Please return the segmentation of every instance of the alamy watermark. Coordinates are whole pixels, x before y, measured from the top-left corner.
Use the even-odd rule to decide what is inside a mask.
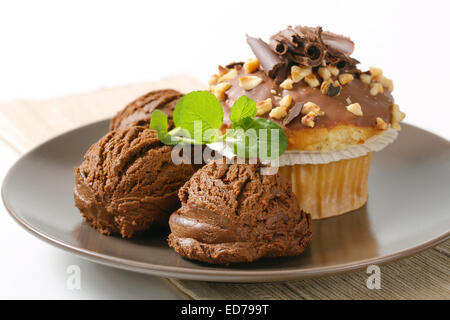
[[[202,143],[192,144],[188,141],[194,141],[201,142],[210,140],[210,137],[217,135],[217,130],[213,129],[202,131],[202,121],[194,121],[194,137],[192,140],[189,132],[180,130],[179,137],[181,142],[174,146],[172,150],[171,157],[174,164],[202,164],[211,161],[215,161],[221,164],[225,163],[230,164],[236,163],[241,164],[256,164],[259,160],[268,166],[261,168],[261,174],[266,175],[272,175],[278,173],[279,164],[280,142],[280,129],[273,129],[261,128],[257,130],[252,128],[246,130],[240,129],[233,129],[224,142],[215,142],[214,145],[223,147],[221,149],[224,154],[216,151],[211,148],[202,146]]]
[[[69,290],[80,290],[81,288],[81,268],[77,265],[69,265],[66,270],[66,272],[68,275],[66,282],[66,288]]]

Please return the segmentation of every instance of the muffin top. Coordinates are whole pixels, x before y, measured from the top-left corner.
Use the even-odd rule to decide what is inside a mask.
[[[329,149],[340,149],[349,145],[363,143],[372,136],[378,134],[391,127],[400,131],[399,122],[405,117],[392,98],[393,82],[384,76],[381,69],[374,67],[364,73],[357,68],[358,61],[350,56],[354,48],[354,44],[349,38],[324,31],[319,27],[315,28],[299,26],[288,28],[272,36],[269,43],[247,36],[247,41],[256,57],[245,62],[233,63],[224,67],[219,66],[219,73],[212,76],[209,82],[211,90],[222,103],[225,114],[225,123],[229,124],[228,116],[232,105],[241,95],[246,95],[257,103],[258,117],[268,118],[282,126],[288,137],[290,149],[322,150]],[[342,141],[332,144],[329,133],[335,130]]]

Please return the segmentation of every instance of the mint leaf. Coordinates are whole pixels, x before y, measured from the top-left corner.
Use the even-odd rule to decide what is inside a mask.
[[[167,145],[174,145],[178,143],[178,140],[172,138],[172,136],[168,134],[168,116],[163,112],[159,110],[154,110],[151,116],[150,129],[156,130],[158,134],[158,137],[160,141]]]
[[[223,115],[224,115],[221,104],[214,95],[207,91],[193,91],[183,96],[177,103],[173,115],[175,127],[181,127],[190,134],[190,138],[197,143],[208,143],[214,141],[218,134],[218,130],[221,126],[223,122]],[[201,124],[201,130],[195,131],[195,126]],[[195,132],[198,136],[201,133],[201,137],[195,136]],[[210,131],[206,134],[205,136],[205,131]]]
[[[161,141],[161,137],[165,137],[167,135],[168,129],[168,116],[163,112],[159,110],[154,110],[151,115],[150,129],[156,130],[158,132],[158,136]]]
[[[244,119],[248,118],[252,118],[256,116],[257,110],[255,101],[251,99],[244,95],[243,95],[236,100],[233,105],[230,112],[230,120],[233,124],[233,126],[238,124],[238,123]]]
[[[229,130],[226,135],[225,142],[232,147],[234,153],[240,156],[247,157],[257,157],[263,160],[272,160],[277,158],[284,153],[288,145],[287,138],[282,128],[275,123],[266,119],[260,118],[253,119],[249,118],[246,118],[240,121],[241,127]]]

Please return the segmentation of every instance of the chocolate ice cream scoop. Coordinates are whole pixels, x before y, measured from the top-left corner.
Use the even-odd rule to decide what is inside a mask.
[[[169,118],[169,126],[173,126],[172,117],[173,111],[177,102],[182,96],[180,92],[170,89],[159,90],[151,91],[130,103],[113,118],[110,120],[110,130],[122,129],[134,126],[147,126],[150,124],[151,114],[154,110],[158,109],[166,113]]]
[[[112,131],[91,146],[85,155],[82,164],[75,169],[76,184],[74,192],[75,204],[87,221],[102,234],[120,234],[124,237],[132,237],[135,233],[143,231],[155,224],[166,223],[170,214],[181,207],[177,194],[180,187],[194,174],[194,166],[185,164],[175,165],[171,158],[171,147],[163,145],[159,140],[155,131],[142,127],[137,126],[121,130]]]
[[[171,230],[168,241],[170,246],[179,254],[189,259],[218,264],[226,264],[253,261],[263,257],[295,256],[301,253],[312,241],[312,225],[310,215],[300,210],[295,196],[288,181],[278,174],[272,175],[261,175],[262,164],[223,164],[213,161],[195,173],[189,181],[180,189],[179,196],[183,206],[170,217],[169,223]]]

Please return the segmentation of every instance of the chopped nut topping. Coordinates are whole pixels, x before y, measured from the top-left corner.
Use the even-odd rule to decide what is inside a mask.
[[[219,101],[221,101],[225,100],[225,93],[231,86],[231,84],[227,82],[222,82],[213,87],[213,92]]]
[[[287,95],[283,97],[280,102],[280,107],[288,109],[292,103],[292,97],[289,95]]]
[[[215,74],[216,75],[212,75],[209,80],[208,83],[209,85],[213,85],[217,84],[217,82],[219,78],[219,76]]]
[[[351,82],[354,78],[352,74],[340,74],[338,78],[341,85],[345,85]]]
[[[361,107],[359,103],[355,103],[348,105],[346,108],[348,111],[357,116],[363,116],[363,113]]]
[[[322,67],[318,69],[318,73],[321,78],[325,81],[330,79],[331,77],[331,72],[329,71],[330,70],[324,67]]]
[[[333,76],[338,76],[340,72],[338,68],[335,66],[330,65],[328,66],[327,67],[327,68]]]
[[[247,73],[251,73],[255,72],[259,69],[260,65],[259,60],[257,59],[248,59],[246,63],[245,61],[243,68],[244,66],[244,71]]]
[[[383,87],[387,89],[390,92],[392,92],[394,88],[394,85],[392,80],[387,78],[383,76],[379,80]]]
[[[394,104],[392,110],[392,117],[391,124],[392,128],[398,131],[400,131],[401,130],[400,121],[402,121],[406,116],[407,115],[403,112],[401,112],[399,106],[396,104]]]
[[[239,78],[239,85],[244,89],[247,91],[252,89],[256,87],[264,80],[259,77],[255,76],[245,76]]]
[[[370,86],[370,93],[372,96],[376,96],[379,93],[383,93],[384,90],[382,85],[380,85],[382,84],[377,82],[375,83],[371,83]]]
[[[371,75],[367,74],[361,74],[360,77],[360,79],[363,83],[370,84],[372,79]]]
[[[227,80],[231,80],[236,77],[238,73],[236,69],[232,68],[233,69],[230,69],[224,74],[218,78],[217,82],[220,83]]]
[[[307,114],[311,112],[312,112],[317,116],[321,116],[325,114],[320,108],[318,105],[312,102],[306,102],[303,106],[301,110],[301,114]]]
[[[219,76],[221,76],[227,73],[229,69],[220,65],[218,66]]]
[[[272,102],[271,98],[268,98],[268,99],[260,101],[256,103],[257,111],[257,116],[260,116],[272,110]]]
[[[283,81],[280,85],[283,89],[290,90],[293,88],[293,83],[294,83],[292,79],[288,78],[287,79]]]
[[[305,81],[309,86],[314,88],[319,86],[320,84],[319,80],[317,78],[314,74],[310,74],[304,78]]]
[[[388,127],[388,125],[382,118],[378,117],[376,119],[376,125],[377,129],[382,130],[386,130]]]
[[[329,80],[323,81],[320,88],[322,93],[327,95],[331,97],[336,96],[338,96],[340,93],[341,85],[340,87],[339,81],[332,81],[331,77]]]
[[[370,70],[371,75],[372,79],[379,80],[379,79],[382,75],[383,74],[382,69],[373,67],[371,67]]]
[[[295,65],[291,67],[291,79],[296,83],[302,80],[307,76],[308,76],[312,74],[312,68],[310,67],[303,68]]]
[[[313,128],[315,125],[314,118],[315,120],[316,114],[313,112],[309,112],[309,113],[301,118],[301,123],[306,126]]]
[[[352,104],[352,102],[349,96],[348,98],[347,96],[346,101],[348,104]]]
[[[286,116],[287,114],[287,108],[279,107],[273,108],[269,115],[271,117],[275,119],[280,119]]]
[[[276,95],[277,93],[277,91],[273,89],[270,90],[271,94]]]

